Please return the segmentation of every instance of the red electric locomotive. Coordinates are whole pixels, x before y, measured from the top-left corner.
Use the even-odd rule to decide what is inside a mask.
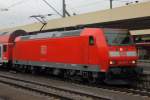
[[[86,79],[92,82],[104,80],[103,81],[109,84],[129,84],[130,80],[136,77],[140,73],[142,72],[140,68],[137,68],[136,64],[136,60],[138,59],[137,53],[128,30],[122,29],[114,29],[92,28],[85,28],[85,29],[69,31],[59,32],[51,32],[39,33],[35,35],[31,35],[21,36],[16,38],[15,43],[13,50],[13,58],[12,63],[17,66],[28,69],[37,70],[43,70],[47,72],[51,73],[55,75],[60,75],[65,77],[74,78]]]
[[[141,69],[136,66],[136,61],[138,58],[135,47],[133,43],[128,30],[122,29],[113,29],[91,28],[85,28],[85,29],[69,31],[57,32],[52,32],[38,33],[34,35],[28,35],[24,30],[19,30],[12,32],[4,32],[0,34],[0,64],[5,65],[12,66],[18,69],[29,71],[43,71],[54,75],[58,75],[63,76],[70,79],[70,78],[74,79],[78,78],[82,80],[87,80],[91,82],[103,81],[109,84],[129,84],[130,80],[137,77],[142,71]]]

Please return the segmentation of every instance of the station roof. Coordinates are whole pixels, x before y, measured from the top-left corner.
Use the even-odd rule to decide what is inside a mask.
[[[89,26],[93,24],[104,27],[109,27],[114,28],[112,27],[117,27],[133,29],[139,28],[138,29],[146,28],[150,28],[150,10],[149,12],[150,6],[150,2],[145,2],[147,3],[142,3],[126,6],[116,8],[107,10],[99,11],[94,12],[90,13],[83,14],[70,17],[63,18],[57,19],[49,20],[47,25],[44,28],[44,30],[51,30],[64,28],[71,27],[79,26],[84,25],[89,25]],[[21,26],[16,27],[12,28],[4,29],[0,30],[1,31],[6,31],[13,30],[22,29],[28,32],[39,31],[42,26],[42,24],[40,23],[33,23],[33,24]]]
[[[130,31],[132,35],[143,35],[150,34],[150,29],[146,29],[144,30],[134,30]]]

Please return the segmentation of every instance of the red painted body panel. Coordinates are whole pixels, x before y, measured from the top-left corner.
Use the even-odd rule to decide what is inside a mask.
[[[128,51],[136,51],[135,47],[131,45],[132,46],[110,46],[107,44],[103,29],[97,28],[86,28],[81,32],[80,36],[71,36],[65,37],[51,38],[35,39],[21,40],[21,38],[17,38],[13,51],[13,58],[14,60],[27,61],[46,62],[60,63],[71,64],[82,64],[99,65],[100,69],[100,72],[106,72],[108,71],[110,66],[114,66],[112,65],[111,65],[108,63],[112,60],[121,61],[128,61],[137,60],[137,56],[135,57],[119,56],[121,57],[110,57],[109,55],[109,51],[117,51],[115,50],[121,47],[121,48],[126,49],[126,47]],[[94,45],[89,45],[89,36],[93,36],[94,40]],[[127,64],[123,63],[119,65],[116,66],[134,65],[132,64]]]
[[[7,50],[4,52],[3,50],[3,55],[2,60],[3,60],[7,61],[12,60],[12,54],[13,48],[13,44],[7,44]],[[5,45],[6,45],[6,44],[5,43]]]
[[[0,43],[2,46],[6,45],[6,49],[5,53],[2,49],[3,53],[2,51],[2,59],[3,61],[7,61],[12,60],[12,53],[13,47],[13,43],[10,42],[10,37],[11,39],[10,35],[3,35],[1,36],[0,37]]]
[[[20,41],[16,42],[16,44],[14,50],[14,59],[25,61],[27,60],[34,61],[51,62],[67,63],[74,64],[86,64],[87,62],[87,55],[86,55],[88,51],[88,47],[87,40],[88,42],[88,37],[84,36],[85,37],[66,37],[62,38],[44,39],[31,40],[25,41]],[[46,50],[44,50],[42,52],[42,48]]]
[[[100,65],[100,68],[102,72],[106,72],[109,68],[109,56],[108,51],[109,51],[105,37],[103,30],[99,28],[92,28],[88,29],[88,28],[84,30],[83,31],[81,34],[81,36],[93,36],[95,40],[95,44],[94,46],[90,46],[89,51],[90,51],[89,54],[89,61],[91,64],[95,63]]]
[[[102,30],[98,29],[90,28],[92,29],[84,29],[84,30],[81,34],[81,36],[75,36],[56,38],[38,39],[28,40],[22,41],[24,40],[17,41],[14,50],[14,60],[29,61],[27,60],[31,61],[54,62],[59,63],[78,64],[84,64],[99,65],[100,69],[105,72],[106,71],[108,70],[108,48],[105,41],[104,35]],[[95,45],[89,45],[89,36],[93,36],[95,40]],[[44,55],[44,52],[42,55],[41,51],[42,45],[46,50]]]
[[[0,47],[1,45],[3,49],[4,45],[6,47],[4,52],[4,48],[2,51],[3,51],[2,54],[2,62],[1,60],[2,64],[4,62],[8,62],[12,60],[12,52],[14,44],[14,42],[15,38],[19,36],[26,35],[27,33],[25,31],[21,30],[14,30],[16,31],[8,32],[4,32],[0,34]]]
[[[0,36],[0,44],[5,43],[9,43],[9,40],[10,36],[8,35],[3,35],[5,36]]]

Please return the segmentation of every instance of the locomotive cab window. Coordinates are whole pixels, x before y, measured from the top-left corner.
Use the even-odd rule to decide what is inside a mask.
[[[3,45],[3,52],[6,52],[7,50],[7,45]]]
[[[120,32],[115,31],[117,32],[109,32],[105,33],[106,39],[108,44],[111,45],[129,45],[133,44],[133,42],[131,38],[131,36],[128,31],[126,32],[122,31],[124,32],[118,31]]]

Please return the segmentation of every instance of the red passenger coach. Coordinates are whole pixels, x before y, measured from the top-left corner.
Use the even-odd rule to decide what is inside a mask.
[[[136,66],[136,60],[138,59],[135,47],[129,34],[128,30],[120,29],[111,29],[91,28],[84,28],[86,29],[69,31],[59,32],[51,32],[39,33],[35,35],[29,35],[17,37],[15,41],[15,45],[13,49],[13,64],[22,66],[28,69],[42,70],[46,71],[55,75],[62,75],[66,77],[73,78],[77,76],[82,78],[87,79],[92,82],[96,80],[104,80],[106,83],[117,82],[118,85],[121,79],[122,84],[129,82],[130,78],[136,76],[140,71]]]
[[[18,31],[10,32],[1,32],[0,35],[0,63],[2,64],[6,64],[11,63],[12,59],[12,52],[14,44],[14,41],[17,36],[20,36],[25,35],[25,31],[21,30],[16,30]]]

